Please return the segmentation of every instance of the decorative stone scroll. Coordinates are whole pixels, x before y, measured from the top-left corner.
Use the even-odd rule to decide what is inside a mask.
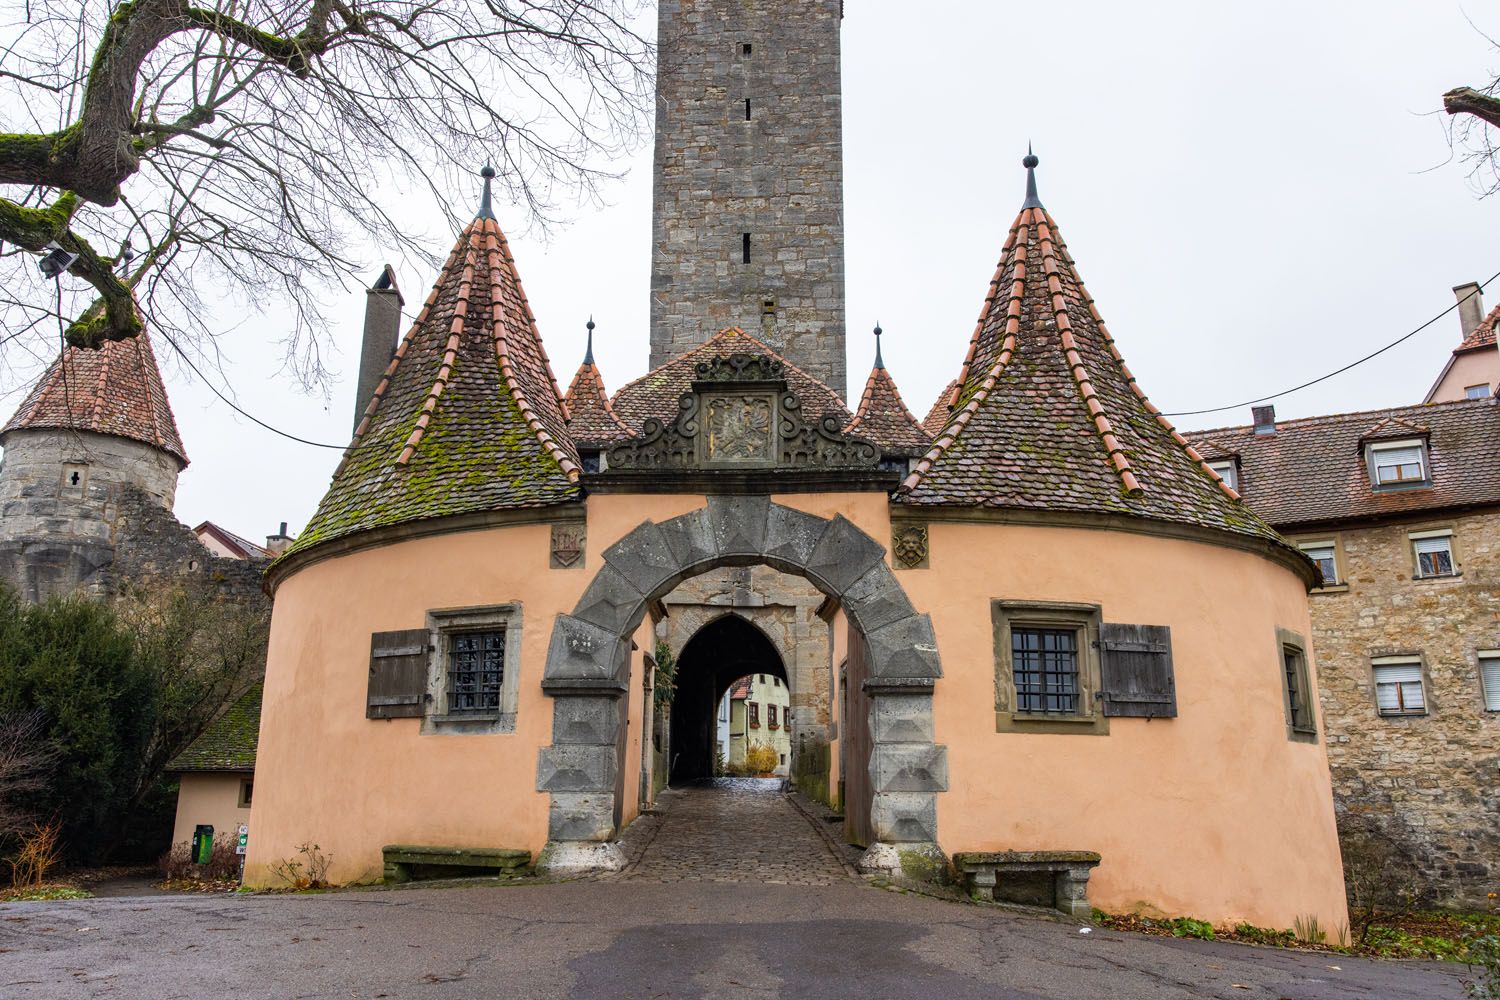
[[[608,450],[604,472],[648,472],[694,470],[871,470],[880,468],[881,449],[869,440],[844,433],[836,414],[810,420],[803,414],[801,398],[786,386],[784,363],[764,355],[735,354],[698,363],[692,390],[679,397],[677,417],[668,423],[650,417],[644,421],[639,435]]]

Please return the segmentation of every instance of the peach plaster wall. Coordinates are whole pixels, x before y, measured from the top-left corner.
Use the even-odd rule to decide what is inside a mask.
[[[1015,849],[1093,850],[1103,855],[1089,887],[1092,904],[1111,911],[1160,912],[1286,928],[1300,915],[1317,915],[1325,929],[1348,923],[1321,719],[1317,744],[1290,741],[1286,735],[1278,626],[1311,639],[1306,592],[1294,572],[1253,553],[1201,543],[1119,532],[994,524],[933,523],[930,527],[930,568],[896,574],[916,606],[933,618],[945,673],[934,693],[936,743],[947,745],[951,790],[937,797],[939,835],[944,852]],[[995,660],[990,601],[996,599],[1099,603],[1105,622],[1170,625],[1179,715],[1173,719],[1110,718],[1108,735],[996,733],[994,713]]]

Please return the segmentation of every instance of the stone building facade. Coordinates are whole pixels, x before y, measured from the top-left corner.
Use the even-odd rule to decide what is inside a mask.
[[[1368,840],[1393,845],[1416,865],[1428,903],[1480,909],[1500,886],[1500,462],[1500,413],[1491,397],[1283,422],[1262,412],[1259,426],[1209,430],[1190,435],[1197,446],[1258,512],[1321,564],[1325,584],[1312,592],[1311,612],[1321,683],[1319,694],[1341,833],[1348,858],[1368,857]],[[1381,485],[1400,474],[1406,482]]]
[[[846,383],[840,40],[842,0],[813,0],[776,4],[745,3],[740,0],[665,0],[660,4],[650,326],[650,367],[654,369],[725,328],[736,326],[754,334],[787,359],[844,395]]]

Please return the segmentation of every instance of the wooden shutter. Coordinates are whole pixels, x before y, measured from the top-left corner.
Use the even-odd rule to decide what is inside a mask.
[[[1177,716],[1170,632],[1167,626],[1116,624],[1101,624],[1101,669],[1103,713],[1107,716],[1156,718]]]
[[[367,718],[399,718],[424,716],[426,695],[429,633],[425,628],[372,633],[367,702]]]

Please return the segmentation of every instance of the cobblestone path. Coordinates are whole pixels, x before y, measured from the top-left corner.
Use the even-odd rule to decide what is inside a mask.
[[[658,882],[753,883],[825,886],[847,879],[846,871],[812,823],[782,794],[780,779],[730,779],[665,792],[667,810],[655,835],[636,864],[623,876],[627,880]]]

